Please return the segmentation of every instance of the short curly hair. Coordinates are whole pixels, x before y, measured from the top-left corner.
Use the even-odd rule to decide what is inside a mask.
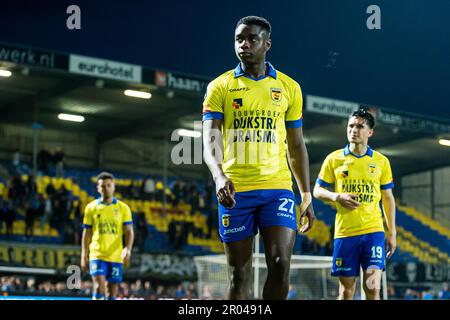
[[[256,16],[248,16],[241,18],[237,23],[236,28],[240,26],[241,24],[250,25],[257,25],[259,26],[269,34],[271,33],[272,29],[270,22],[266,19],[262,17]]]

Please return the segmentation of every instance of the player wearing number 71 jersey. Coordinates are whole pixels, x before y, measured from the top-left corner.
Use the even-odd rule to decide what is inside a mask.
[[[361,266],[363,270],[364,291],[368,299],[379,300],[381,273],[385,266],[385,256],[389,257],[394,253],[396,246],[395,201],[391,190],[394,186],[390,164],[388,159],[378,152],[371,149],[368,145],[368,139],[372,136],[375,123],[373,116],[365,109],[360,109],[350,115],[347,127],[347,136],[349,143],[345,148],[333,152],[327,156],[323,164],[314,189],[314,197],[324,201],[333,202],[336,206],[337,212],[335,222],[335,227],[332,275],[339,277],[339,299],[353,299],[357,277]],[[388,230],[386,245],[380,199],[384,209]],[[325,189],[334,185],[333,192]]]

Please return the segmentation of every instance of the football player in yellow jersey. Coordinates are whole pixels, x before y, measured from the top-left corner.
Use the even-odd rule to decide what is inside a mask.
[[[394,186],[390,164],[388,159],[380,153],[371,149],[368,145],[368,139],[372,136],[375,123],[374,117],[365,109],[361,108],[350,115],[347,127],[347,136],[349,143],[345,148],[335,151],[328,155],[323,164],[314,189],[314,196],[321,200],[334,203],[337,209],[335,227],[332,275],[339,277],[339,299],[353,299],[357,278],[361,267],[363,271],[364,290],[367,299],[374,300],[380,299],[381,274],[385,267],[385,257],[389,258],[394,253],[396,245],[395,201],[392,191]],[[386,240],[384,230],[380,199],[383,207],[388,229]],[[326,190],[334,184],[334,191]]]
[[[229,270],[229,284],[228,299],[249,299],[252,268],[253,240],[259,229],[263,238],[268,272],[263,291],[263,299],[286,299],[289,287],[290,260],[297,232],[297,220],[295,200],[292,188],[292,175],[288,165],[288,161],[302,195],[300,233],[310,230],[315,218],[311,203],[312,199],[310,188],[308,155],[302,132],[302,96],[299,84],[266,61],[266,54],[271,47],[271,25],[265,18],[250,16],[239,19],[235,31],[235,51],[240,62],[236,69],[228,71],[211,82],[208,86],[203,105],[203,132],[204,158],[214,179],[219,206],[219,231],[226,253]]]
[[[83,222],[83,228],[81,254],[81,266],[84,271],[87,271],[88,265],[93,281],[93,300],[114,300],[117,294],[118,287],[122,279],[123,264],[129,265],[131,257],[133,242],[134,238],[132,217],[130,208],[126,204],[114,197],[115,187],[113,174],[105,172],[101,172],[97,178],[97,191],[100,193],[101,197],[93,201],[86,206]],[[123,246],[123,235],[125,238],[125,249]]]

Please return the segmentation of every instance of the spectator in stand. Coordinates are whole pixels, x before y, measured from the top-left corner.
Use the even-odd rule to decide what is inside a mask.
[[[16,149],[13,154],[12,159],[12,165],[14,169],[14,174],[16,175],[20,175],[24,174],[24,171],[22,167],[21,156],[20,150],[18,149]]]
[[[37,185],[35,179],[35,178],[32,174],[28,176],[27,181],[25,185],[27,195],[31,198],[37,193]]]
[[[50,181],[46,187],[46,193],[48,197],[52,197],[56,194],[56,190],[52,182]]]
[[[80,235],[81,231],[80,227],[82,222],[81,211],[82,211],[81,206],[81,202],[78,200],[73,199],[72,202],[72,210],[73,214],[72,227],[74,230],[74,239],[73,243],[76,244],[80,244]]]
[[[29,293],[34,293],[36,290],[36,282],[34,278],[28,278],[28,280],[26,282],[26,286],[25,291]]]
[[[442,290],[439,291],[438,296],[439,299],[448,300],[450,300],[450,293],[448,283],[444,283],[442,287]]]
[[[155,292],[152,286],[150,281],[145,281],[144,283],[143,292],[143,296],[146,298],[150,298],[151,296],[155,294]]]
[[[46,146],[45,148],[40,151],[37,155],[37,168],[40,175],[49,175],[49,167],[52,160],[52,155]]]
[[[25,202],[26,192],[26,187],[22,180],[20,176],[16,176],[9,180],[9,186],[8,195],[9,199],[13,206],[17,209],[19,209],[23,208]]]
[[[416,292],[411,289],[407,288],[405,292],[404,297],[405,300],[415,300],[417,295]]]
[[[148,228],[145,214],[146,213],[141,210],[142,211],[138,211],[137,215],[136,234],[136,246],[140,248],[141,251],[144,251],[145,244],[145,240],[148,236]]]
[[[173,205],[174,207],[178,206],[179,203],[181,199],[181,188],[180,183],[179,181],[175,181],[174,183],[172,192],[174,196],[173,199]]]
[[[201,299],[207,300],[212,299],[213,299],[213,298],[210,287],[207,285],[206,284],[203,288],[201,296]]]
[[[6,224],[6,235],[13,235],[13,224],[16,218],[17,213],[16,209],[11,202],[5,202],[4,205],[4,220]]]
[[[131,184],[130,184],[128,193],[132,199],[140,199],[141,197],[140,193],[141,189],[139,183],[139,181],[136,181],[132,180]]]
[[[194,283],[190,283],[188,286],[187,291],[187,297],[190,299],[197,299],[198,297],[197,289],[195,284]]]
[[[175,298],[177,299],[181,299],[186,298],[186,292],[183,285],[181,284],[180,283],[177,287],[175,294]]]
[[[161,202],[163,202],[164,192],[164,186],[162,182],[160,181],[159,180],[156,184],[156,201]]]
[[[56,177],[64,177],[65,163],[64,159],[65,155],[63,151],[59,145],[55,150],[52,157],[53,162],[55,166]]]
[[[155,182],[149,175],[143,182],[143,190],[144,200],[154,200],[155,198]]]
[[[423,300],[432,300],[434,299],[434,295],[429,291],[425,290],[421,293],[422,299]]]

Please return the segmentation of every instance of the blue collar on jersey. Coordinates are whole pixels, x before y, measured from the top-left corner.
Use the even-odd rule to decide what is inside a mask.
[[[99,205],[102,204],[101,199],[101,198],[100,196],[97,200],[97,204]],[[117,204],[117,198],[115,197],[113,197],[113,201],[112,204]],[[107,205],[109,204],[104,204]]]
[[[373,150],[369,147],[371,146],[367,146],[367,150],[365,154],[361,156],[356,155],[351,152],[349,148],[349,144],[348,143],[344,149],[344,156],[346,156],[350,154],[358,158],[361,158],[367,155],[371,157],[373,156]]]
[[[241,64],[240,62],[234,71],[235,78],[237,78],[241,76],[244,76],[253,80],[257,80],[255,81],[261,80],[267,77],[268,76],[270,76],[275,79],[277,78],[277,73],[275,69],[270,62],[266,62],[266,74],[258,78],[254,78],[250,76],[245,74],[241,66]]]

